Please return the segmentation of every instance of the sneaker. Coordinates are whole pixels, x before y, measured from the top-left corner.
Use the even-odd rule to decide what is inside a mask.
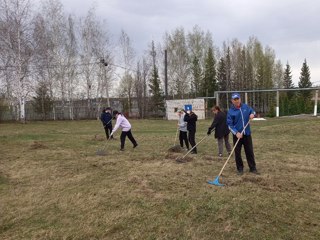
[[[124,151],[124,148],[121,148],[120,151]]]
[[[132,147],[135,148],[139,145],[137,144],[136,144]]]
[[[255,169],[250,169],[250,171],[248,172],[258,175],[261,174]]]
[[[221,157],[224,155],[220,154],[217,156]]]
[[[242,169],[238,170],[238,174],[237,172],[238,175],[243,175],[243,170]]]
[[[191,151],[191,154],[197,154],[197,152],[195,151]]]

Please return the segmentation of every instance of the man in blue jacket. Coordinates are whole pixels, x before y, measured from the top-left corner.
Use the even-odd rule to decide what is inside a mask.
[[[101,114],[100,119],[103,125],[107,139],[109,139],[109,133],[110,135],[112,131],[112,121],[111,108],[109,107],[103,109]],[[111,139],[113,139],[113,136],[111,135]]]
[[[227,116],[227,123],[229,128],[233,135],[233,143],[235,144],[239,138],[240,139],[235,149],[235,157],[236,165],[239,175],[243,175],[243,163],[241,155],[241,150],[243,144],[246,156],[249,167],[251,173],[258,174],[256,167],[255,159],[253,149],[252,139],[251,137],[250,124],[245,128],[246,124],[252,119],[254,118],[255,113],[253,109],[246,104],[241,103],[240,93],[233,93],[231,97],[233,106],[229,110]],[[245,127],[244,133],[242,132]]]

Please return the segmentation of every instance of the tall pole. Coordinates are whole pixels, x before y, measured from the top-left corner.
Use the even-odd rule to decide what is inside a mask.
[[[103,57],[100,61],[101,65],[100,64],[102,72],[102,77],[106,87],[106,91],[107,103],[108,107],[110,107],[109,90],[109,86],[107,76],[107,69],[106,69],[108,65],[108,64]]]
[[[276,94],[276,117],[279,117],[279,91],[277,91]]]
[[[216,99],[216,105],[219,106],[219,94],[220,93],[216,92],[215,93],[216,97],[215,95]]]
[[[165,50],[165,61],[164,59],[165,63],[164,61],[165,69],[165,99],[167,99],[168,95],[168,83],[167,68],[167,50]]]
[[[107,64],[104,69],[104,74],[106,86],[106,90],[107,104],[109,108],[110,106],[109,91],[109,82],[107,78],[107,74],[106,72]]]
[[[316,90],[315,93],[315,99],[314,112],[314,116],[317,116],[317,109],[318,95],[319,90]]]

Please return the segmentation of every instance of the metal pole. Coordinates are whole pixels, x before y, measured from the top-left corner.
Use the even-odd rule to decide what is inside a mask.
[[[216,105],[219,106],[219,93],[217,92],[215,92],[216,96]]]
[[[276,94],[276,105],[277,103],[276,108],[276,117],[279,117],[279,91],[277,91]]]
[[[315,99],[314,112],[314,116],[317,116],[317,109],[318,95],[319,90],[316,90],[315,93]]]
[[[248,94],[249,93],[245,92],[245,103],[248,104]]]
[[[106,85],[106,91],[107,103],[108,107],[110,107],[110,103],[109,92],[109,86],[107,76],[106,70],[107,66],[105,66],[104,71],[104,77]]]

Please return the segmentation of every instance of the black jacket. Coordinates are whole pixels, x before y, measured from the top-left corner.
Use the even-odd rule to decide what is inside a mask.
[[[194,113],[189,113],[191,114],[186,113],[184,117],[184,121],[187,122],[187,129],[188,131],[192,131],[196,132],[196,127],[197,115]]]
[[[105,127],[108,126],[112,126],[112,117],[111,113],[107,112],[108,113],[104,112],[102,113],[100,118],[102,122]]]
[[[215,116],[213,121],[209,129],[209,130],[213,130],[211,129],[215,128],[215,138],[221,138],[228,134],[229,134],[230,131],[227,124],[226,118],[226,114],[223,112],[219,111]]]

